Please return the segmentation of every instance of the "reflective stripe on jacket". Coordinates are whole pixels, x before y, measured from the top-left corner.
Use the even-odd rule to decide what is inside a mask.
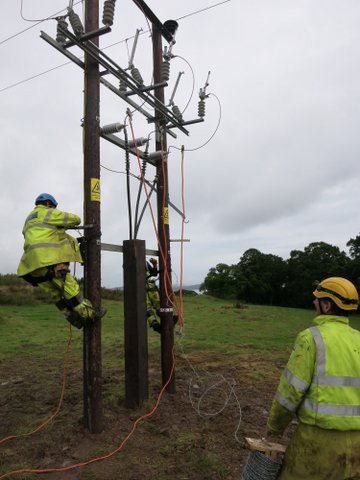
[[[19,265],[17,273],[20,277],[39,268],[64,262],[82,262],[82,258],[80,252],[78,243],[76,239],[70,235],[66,233],[65,229],[75,227],[80,224],[80,218],[76,215],[71,213],[63,212],[57,209],[47,207],[43,205],[37,205],[32,212],[28,215],[23,228],[23,234],[25,239],[24,246],[24,252]]]
[[[146,291],[149,292],[154,291],[158,291],[155,281],[152,277],[152,276],[147,270],[146,273]]]
[[[290,421],[293,414],[296,414],[300,422],[326,429],[344,430],[360,430],[360,332],[350,327],[348,318],[339,316],[321,315],[314,319],[315,326],[305,330],[298,335],[294,348],[287,365],[281,377],[278,389],[273,402],[268,421],[268,427],[270,431],[281,433]]]

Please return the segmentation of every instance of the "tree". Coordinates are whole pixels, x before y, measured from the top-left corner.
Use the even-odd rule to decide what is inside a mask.
[[[252,248],[245,252],[237,265],[235,276],[237,279],[237,297],[251,303],[278,305],[281,303],[283,283],[285,274],[286,262],[280,257],[270,254],[265,254],[256,249]]]
[[[349,260],[345,253],[336,247],[324,242],[312,242],[303,251],[297,250],[291,251],[290,256],[287,262],[287,275],[284,288],[285,298],[285,303],[287,306],[302,307],[309,307],[312,303],[312,286],[316,280],[321,280],[327,277],[334,276],[347,276],[347,272],[349,267]]]
[[[347,242],[346,246],[349,247],[349,254],[352,259],[360,259],[360,235],[357,235],[354,240],[352,238]]]
[[[217,264],[216,268],[211,268],[201,287],[202,290],[214,296],[222,298],[234,298],[252,303],[308,308],[312,307],[313,298],[312,294],[314,282],[332,276],[339,276],[347,278],[356,285],[360,285],[360,234],[354,239],[350,239],[347,245],[350,251],[350,257],[337,247],[324,242],[312,242],[302,250],[292,250],[289,259],[285,261],[280,257],[270,254],[265,254],[254,248],[249,249],[245,252],[236,265]]]
[[[235,298],[236,284],[235,286],[234,267],[223,263],[218,263],[215,268],[211,268],[204,281],[200,286],[200,290],[213,296],[219,298]]]
[[[349,280],[353,281],[357,287],[360,285],[360,235],[357,235],[354,240],[352,237],[346,244],[349,249],[349,253],[351,260],[349,267],[348,276]]]

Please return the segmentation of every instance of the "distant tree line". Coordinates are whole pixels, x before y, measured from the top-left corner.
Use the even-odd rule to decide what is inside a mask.
[[[44,303],[53,303],[53,299],[49,297],[39,288],[33,287],[23,279],[14,274],[0,274],[0,305],[32,305]],[[101,287],[101,298],[106,300],[123,301],[123,290],[119,288],[108,289],[110,288]],[[80,278],[76,281],[80,284],[80,288],[83,289],[83,278]]]
[[[302,250],[292,250],[289,259],[285,260],[278,256],[271,254],[265,254],[254,248],[248,249],[237,264],[231,265],[220,263],[210,269],[204,281],[200,287],[200,291],[219,298],[232,299],[249,303],[304,308],[311,307],[313,298],[312,294],[314,282],[332,276],[342,276],[353,282],[359,290],[360,284],[360,234],[354,239],[350,239],[346,244],[349,249],[348,254],[336,247],[324,242],[313,242]]]

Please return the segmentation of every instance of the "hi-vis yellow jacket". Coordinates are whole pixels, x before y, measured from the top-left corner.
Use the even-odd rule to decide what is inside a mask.
[[[28,215],[23,228],[23,234],[25,239],[23,255],[19,264],[17,274],[23,276],[39,268],[65,262],[82,262],[82,258],[80,252],[77,240],[73,237],[66,233],[65,229],[75,227],[80,224],[80,218],[75,214],[63,212],[57,209],[47,207],[43,205],[37,205],[32,212]]]
[[[313,326],[300,333],[296,340],[293,352],[281,377],[279,385],[272,404],[267,426],[270,432],[282,434],[295,413],[301,423],[317,426],[321,428],[345,431],[350,430],[360,430],[360,332],[350,327],[348,318],[340,316],[326,315],[320,315],[314,319]]]

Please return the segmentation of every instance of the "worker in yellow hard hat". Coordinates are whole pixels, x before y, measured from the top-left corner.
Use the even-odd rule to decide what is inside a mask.
[[[35,198],[35,207],[27,217],[23,228],[24,242],[24,251],[18,267],[18,275],[33,285],[38,286],[48,295],[59,309],[63,311],[68,321],[79,329],[87,322],[92,320],[95,314],[94,309],[90,301],[82,297],[79,285],[75,278],[70,274],[69,262],[76,262],[83,263],[77,239],[67,233],[66,229],[74,228],[80,224],[80,217],[75,214],[61,211],[57,209],[58,203],[50,193],[42,193]],[[102,316],[107,312],[102,308],[98,316]]]
[[[269,413],[267,425],[268,432],[267,439],[273,441],[281,436],[293,417],[297,417],[298,425],[287,448],[279,479],[284,480],[331,480],[360,479],[360,332],[349,326],[349,316],[357,310],[359,302],[359,296],[354,284],[342,277],[331,277],[316,283],[313,293],[315,310],[317,314],[311,327],[304,330],[297,336],[294,348],[283,373]]]

